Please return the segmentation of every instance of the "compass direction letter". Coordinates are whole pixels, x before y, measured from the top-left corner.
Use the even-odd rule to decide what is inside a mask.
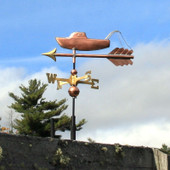
[[[92,79],[92,84],[91,88],[95,89],[99,89],[99,86],[95,86],[95,82],[98,83],[99,83],[99,80],[97,79]]]
[[[50,84],[52,81],[53,85],[56,79],[57,75],[58,74],[46,73],[48,80],[48,81]]]

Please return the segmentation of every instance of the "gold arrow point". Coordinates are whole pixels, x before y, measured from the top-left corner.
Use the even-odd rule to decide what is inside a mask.
[[[51,58],[55,61],[56,61],[56,58],[54,54],[56,53],[57,49],[56,48],[51,51],[46,53],[43,53],[41,54],[47,56]]]

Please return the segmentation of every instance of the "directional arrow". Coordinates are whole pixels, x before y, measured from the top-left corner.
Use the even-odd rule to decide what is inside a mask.
[[[130,54],[134,53],[133,52],[133,50],[130,50],[122,48],[116,48],[113,50],[108,54],[75,54],[76,57],[98,58],[106,58],[110,60],[111,62],[117,66],[119,65],[123,66],[124,65],[132,64],[134,63],[130,60],[134,58],[134,56]],[[51,58],[55,61],[56,61],[56,56],[61,57],[73,57],[73,54],[69,53],[56,53],[56,49],[57,51],[56,47],[55,49],[49,52],[45,53],[42,54],[45,55]]]

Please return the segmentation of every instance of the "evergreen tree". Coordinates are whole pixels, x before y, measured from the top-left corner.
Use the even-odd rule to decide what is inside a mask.
[[[13,93],[9,92],[9,96],[15,100],[16,101],[9,106],[9,107],[17,112],[21,113],[21,117],[20,119],[16,119],[15,122],[14,128],[21,134],[29,135],[47,137],[45,136],[50,136],[50,118],[58,116],[55,118],[55,122],[54,126],[56,131],[59,130],[61,131],[70,130],[71,118],[64,114],[61,113],[69,107],[65,104],[66,100],[67,99],[63,99],[57,102],[57,100],[51,101],[45,101],[45,98],[42,97],[48,85],[34,79],[35,80],[30,80],[29,83],[28,88],[23,85],[19,86],[19,87],[21,91],[21,97],[18,96]],[[76,130],[81,130],[83,125],[87,122],[83,118],[76,126]]]
[[[160,150],[165,153],[169,155],[170,155],[170,146],[169,148],[166,144],[162,144],[162,148]]]

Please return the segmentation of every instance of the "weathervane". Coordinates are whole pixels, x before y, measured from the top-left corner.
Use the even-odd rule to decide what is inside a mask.
[[[99,89],[99,86],[95,84],[100,82],[98,81],[100,80],[91,78],[91,71],[87,71],[84,76],[80,77],[77,77],[76,62],[76,58],[79,57],[100,58],[106,58],[111,61],[111,62],[117,66],[121,66],[131,64],[133,64],[132,60],[135,56],[132,56],[133,51],[132,49],[116,48],[112,50],[109,54],[76,54],[76,50],[83,51],[87,51],[98,50],[102,49],[107,48],[110,46],[110,37],[116,32],[120,33],[120,34],[127,45],[129,47],[122,35],[121,32],[117,31],[113,31],[104,39],[88,39],[85,32],[73,32],[69,37],[65,38],[63,38],[57,37],[56,40],[60,46],[67,49],[71,49],[74,53],[56,53],[56,48],[53,50],[47,53],[43,53],[43,55],[45,55],[51,58],[55,61],[57,56],[60,57],[72,57],[73,61],[73,69],[71,70],[71,74],[69,78],[59,78],[58,79],[57,74],[47,73],[48,82],[51,83],[55,83],[56,80],[57,82],[57,90],[61,89],[63,85],[68,84],[71,86],[68,91],[73,100],[72,114],[71,135],[71,139],[74,140],[76,139],[76,135],[75,116],[75,100],[79,93],[80,92],[77,86],[79,84],[86,84],[91,85],[91,88],[95,89]]]

